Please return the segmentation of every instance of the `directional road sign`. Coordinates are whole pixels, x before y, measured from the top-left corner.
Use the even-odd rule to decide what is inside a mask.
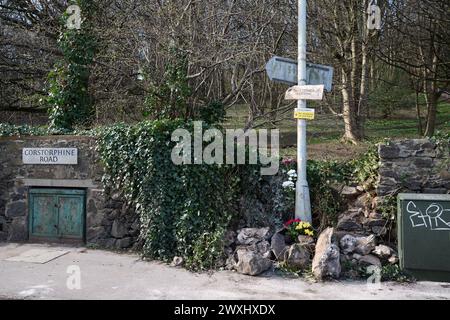
[[[291,59],[275,56],[269,60],[266,66],[266,70],[269,77],[272,81],[284,83],[292,85],[298,84],[297,74],[298,70],[297,61]],[[334,67],[316,64],[307,63],[307,85],[325,85],[325,91],[332,92],[332,86]]]

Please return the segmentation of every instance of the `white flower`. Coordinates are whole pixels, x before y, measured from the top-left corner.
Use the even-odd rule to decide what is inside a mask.
[[[284,185],[282,185],[284,189],[289,189],[287,188],[293,189],[295,187],[295,183],[291,181],[287,181],[282,184]]]
[[[287,174],[288,176],[292,178],[296,178],[297,176],[297,172],[294,170],[290,170]]]

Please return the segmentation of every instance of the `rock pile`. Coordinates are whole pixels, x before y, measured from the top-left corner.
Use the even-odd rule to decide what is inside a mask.
[[[388,230],[389,221],[383,218],[381,214],[377,210],[380,204],[381,198],[375,197],[373,193],[364,191],[363,187],[359,186],[357,187],[345,187],[342,193],[342,195],[349,205],[347,210],[339,216],[337,227],[337,231],[350,232],[362,235],[367,235],[374,234],[378,236],[384,236],[387,234]]]
[[[356,270],[360,270],[365,267],[372,266],[381,267],[386,264],[397,264],[399,260],[396,251],[389,246],[382,244],[377,244],[390,233],[390,221],[381,216],[379,208],[382,199],[376,196],[375,192],[366,186],[348,186],[343,188],[341,194],[348,204],[347,210],[339,216],[337,226],[334,232],[335,243],[340,247],[340,262],[344,275],[348,277],[358,277]]]
[[[373,265],[379,267],[388,263],[394,264],[398,262],[398,257],[396,252],[391,248],[385,245],[377,245],[376,238],[374,235],[363,237],[355,235],[347,234],[339,240],[341,251],[341,263],[345,263],[352,267],[365,267]]]
[[[347,210],[340,215],[336,227],[327,229],[320,234],[316,244],[313,238],[308,236],[301,236],[293,241],[287,233],[286,228],[271,234],[268,228],[244,228],[235,233],[229,233],[226,238],[228,255],[227,268],[235,270],[240,273],[250,275],[258,275],[278,265],[294,270],[306,270],[311,269],[317,279],[339,278],[343,276],[352,277],[358,277],[358,270],[371,266],[381,267],[386,264],[395,264],[399,261],[396,251],[383,243],[382,238],[389,233],[389,221],[385,219],[378,213],[380,199],[375,196],[374,190],[368,191],[368,186],[346,186],[341,188],[341,195],[347,203]]]
[[[386,264],[398,264],[398,256],[394,249],[384,244],[377,245],[377,238],[374,234],[366,236],[339,231],[334,228],[328,228],[320,234],[316,244],[313,238],[308,236],[300,236],[294,243],[283,229],[271,235],[269,228],[246,228],[240,230],[236,233],[232,232],[227,235],[227,251],[229,255],[226,265],[227,269],[236,271],[242,274],[254,276],[259,275],[271,269],[275,266],[283,266],[298,271],[311,269],[315,277],[321,280],[333,278],[337,279],[342,276],[357,277],[356,270],[370,266],[381,267]]]
[[[255,228],[246,228],[239,230],[237,237],[235,233],[228,234],[227,238],[228,245],[227,249],[229,256],[226,265],[228,269],[234,269],[240,273],[253,276],[258,275],[266,271],[272,267],[271,254],[271,250],[269,241],[270,237],[269,228],[263,228],[259,229]]]
[[[312,270],[315,277],[321,280],[329,278],[339,278],[343,275],[350,277],[358,277],[355,271],[365,267],[372,266],[381,267],[387,264],[394,264],[398,263],[398,257],[396,251],[385,245],[377,245],[376,235],[360,236],[353,234],[347,234],[337,231],[333,228],[327,228],[319,237],[315,250],[315,256],[312,265]]]
[[[311,256],[314,249],[314,241],[312,237],[300,236],[297,242],[294,243],[285,233],[285,229],[279,231],[273,234],[270,233],[269,228],[263,228],[259,229],[253,228],[246,228],[238,231],[237,235],[235,234],[235,241],[228,241],[228,245],[227,252],[230,254],[226,264],[227,269],[233,269],[240,273],[248,275],[255,276],[267,271],[277,264],[282,264],[290,269],[301,270],[309,269],[311,262]]]

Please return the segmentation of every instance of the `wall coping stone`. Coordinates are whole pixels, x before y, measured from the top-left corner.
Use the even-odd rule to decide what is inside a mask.
[[[59,187],[82,188],[98,188],[98,185],[94,183],[92,179],[82,180],[57,179],[21,179],[25,186],[42,187]]]

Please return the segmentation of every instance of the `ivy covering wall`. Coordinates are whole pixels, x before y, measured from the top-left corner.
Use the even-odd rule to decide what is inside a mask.
[[[176,120],[158,120],[144,122],[134,126],[118,125],[105,129],[99,136],[98,151],[104,163],[107,174],[104,179],[105,186],[111,186],[122,191],[128,200],[134,204],[140,216],[144,256],[169,262],[175,256],[183,257],[188,268],[199,269],[214,268],[222,256],[224,235],[237,212],[236,204],[239,193],[239,167],[212,165],[174,165],[170,156],[176,142],[171,142],[171,135],[174,130],[181,128],[192,130],[192,124]]]

